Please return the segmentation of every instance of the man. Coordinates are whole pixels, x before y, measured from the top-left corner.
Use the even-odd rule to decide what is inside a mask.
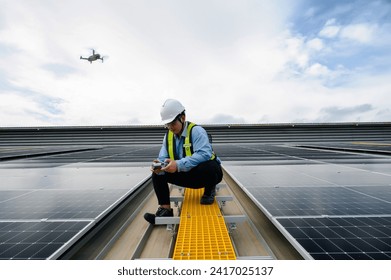
[[[190,188],[205,188],[200,203],[208,205],[213,203],[215,198],[216,186],[222,179],[223,175],[221,167],[221,163],[214,153],[212,147],[205,129],[190,122],[186,122],[185,108],[178,100],[172,99],[167,99],[163,105],[160,111],[162,122],[168,128],[168,132],[164,136],[163,143],[157,160],[154,159],[152,171],[152,180],[155,192],[160,206],[155,214],[147,213],[143,217],[152,224],[155,224],[155,217],[173,217],[173,210],[170,205],[170,196],[168,183]],[[157,166],[163,162],[163,167]]]

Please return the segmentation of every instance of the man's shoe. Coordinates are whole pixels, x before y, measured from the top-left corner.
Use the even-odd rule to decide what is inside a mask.
[[[145,213],[144,215],[144,219],[150,223],[154,225],[155,223],[155,218],[158,217],[173,217],[173,209],[171,208],[167,208],[159,207],[156,213],[157,214]]]
[[[215,185],[212,189],[210,194],[208,194],[204,192],[203,196],[201,198],[200,203],[204,205],[208,205],[213,204],[213,203],[215,199],[216,192],[216,188]]]

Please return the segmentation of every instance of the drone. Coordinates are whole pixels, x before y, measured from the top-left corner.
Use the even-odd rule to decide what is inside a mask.
[[[92,55],[87,58],[82,57],[81,55],[80,58],[81,59],[88,60],[91,64],[94,60],[95,61],[99,59],[103,61],[102,62],[103,64],[104,57],[99,54],[100,53],[95,53],[95,51],[96,50],[92,49]]]

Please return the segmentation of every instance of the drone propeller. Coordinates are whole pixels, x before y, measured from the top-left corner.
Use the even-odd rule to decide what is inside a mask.
[[[109,56],[106,55],[101,57],[102,62],[105,60],[109,59]]]

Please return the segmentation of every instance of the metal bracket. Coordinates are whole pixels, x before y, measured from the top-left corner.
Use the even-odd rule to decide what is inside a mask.
[[[233,197],[231,196],[217,196],[215,197],[217,202],[219,202],[220,207],[218,208],[223,209],[221,208],[225,206],[227,201],[233,201]]]
[[[173,236],[175,233],[175,225],[179,224],[180,220],[180,217],[156,217],[155,220],[155,224],[158,225],[166,225],[168,232],[169,230],[172,234]]]
[[[182,196],[184,196],[185,187],[180,186],[173,184],[170,185],[174,188],[177,188]]]
[[[247,220],[247,217],[243,215],[231,215],[229,216],[224,216],[224,219],[227,225],[228,232],[231,233],[233,232],[233,230],[237,229],[237,225],[238,223],[242,223]]]
[[[158,225],[165,225],[167,226],[167,230],[174,234],[175,234],[175,225],[178,225],[180,222],[180,217],[156,217],[155,220],[155,224]],[[223,216],[229,232],[230,233],[237,228],[237,223],[242,223],[247,220],[247,217],[243,215],[232,215],[228,216]]]
[[[227,187],[227,185],[223,183],[220,183],[216,185],[216,192],[217,192],[221,189]]]
[[[183,202],[184,198],[183,196],[170,196],[170,201],[173,202],[174,202],[174,206],[177,207],[179,207],[179,202]]]

